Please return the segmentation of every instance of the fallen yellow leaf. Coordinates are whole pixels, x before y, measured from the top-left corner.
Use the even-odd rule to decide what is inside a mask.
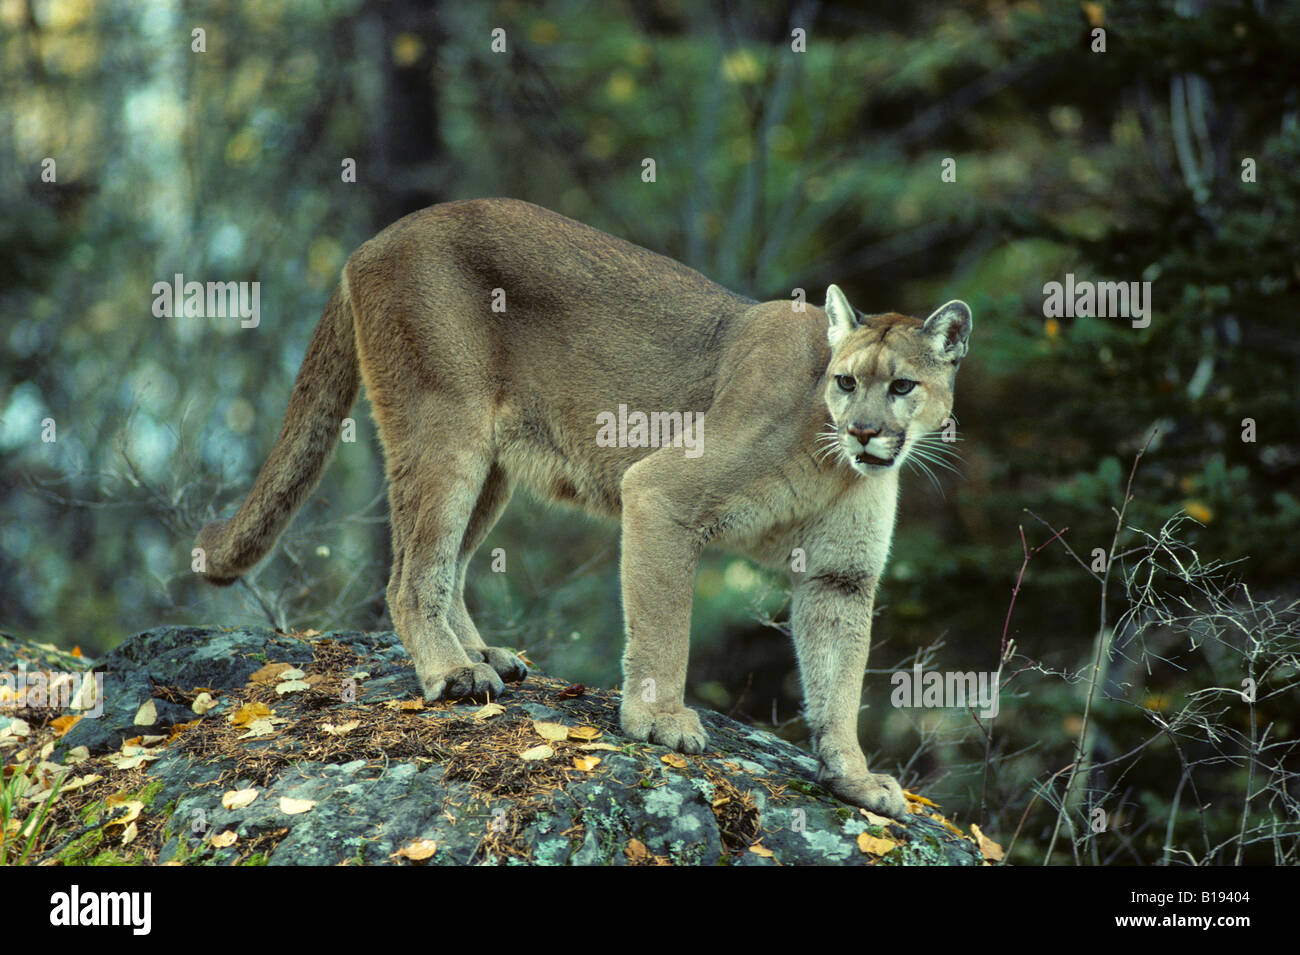
[[[237,833],[232,830],[227,830],[221,833],[213,835],[209,843],[216,848],[224,848],[233,845],[238,839]]]
[[[863,853],[878,856],[883,856],[897,847],[899,843],[891,839],[875,837],[863,832],[858,835],[857,842],[859,848]]]
[[[106,824],[107,826],[120,825],[125,825],[134,821],[140,814],[144,807],[144,803],[139,800],[130,800],[120,804],[124,813],[120,816],[109,820]]]
[[[230,722],[237,726],[243,726],[262,718],[272,715],[273,710],[263,702],[252,702],[243,705],[231,715]]]
[[[247,731],[239,739],[247,739],[270,734],[275,732],[273,722],[268,718],[254,720],[247,725]]]
[[[573,763],[575,768],[584,771],[591,771],[601,763],[601,758],[596,756],[574,756]]]
[[[669,753],[661,756],[661,762],[677,769],[686,769],[688,765],[687,759],[675,753]]]
[[[292,664],[285,662],[269,663],[252,673],[249,678],[250,683],[269,685],[278,681],[282,672],[293,669]]]
[[[136,726],[153,726],[157,721],[157,713],[154,701],[151,699],[145,702],[138,710],[133,721]]]
[[[259,793],[256,788],[247,788],[245,789],[228,791],[222,795],[222,804],[225,809],[232,810],[243,808],[252,803],[257,797]]]
[[[90,774],[83,776],[76,776],[63,783],[61,787],[61,791],[66,792],[82,788],[100,780],[102,776],[98,774]]]
[[[569,729],[563,724],[555,722],[539,721],[533,721],[533,727],[535,732],[544,739],[553,742],[567,740]]]
[[[942,816],[938,816],[938,821],[949,831],[955,835],[966,839],[966,834],[961,831],[958,827]]]
[[[755,843],[749,847],[749,851],[764,858],[773,858],[775,854],[760,843]]]
[[[59,736],[63,735],[69,730],[81,719],[80,715],[69,714],[64,716],[58,717],[51,721],[51,725],[53,726]]]
[[[988,861],[997,862],[1003,859],[1004,851],[1001,846],[983,833],[976,824],[972,823],[971,830],[983,858]]]
[[[174,738],[187,730],[191,729],[201,721],[195,720],[186,722],[173,724],[170,728],[169,732],[171,737]]]
[[[505,712],[505,707],[499,703],[489,702],[471,716],[476,721],[481,721],[495,717]]]
[[[869,824],[880,826],[889,826],[896,821],[889,818],[878,815],[864,808],[860,808],[860,812],[867,820]]]
[[[548,745],[542,744],[530,748],[519,754],[519,758],[526,761],[531,761],[548,759],[554,756],[556,752]]]
[[[434,840],[423,838],[418,838],[394,854],[415,861],[421,861],[432,857],[436,851],[437,845]]]
[[[596,739],[602,735],[602,731],[597,728],[590,726],[580,726],[569,729],[568,734],[570,738],[583,741],[591,741]]]
[[[310,811],[317,803],[313,800],[294,799],[289,797],[281,797],[279,803],[280,810],[286,814],[301,814]]]

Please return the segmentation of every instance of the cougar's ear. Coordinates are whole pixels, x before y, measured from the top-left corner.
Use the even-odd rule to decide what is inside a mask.
[[[832,284],[828,286],[824,309],[829,318],[828,341],[833,349],[849,334],[861,325],[856,311],[850,304],[844,294],[838,286]]]
[[[935,354],[942,360],[956,365],[968,352],[968,341],[972,326],[972,318],[969,306],[959,300],[953,300],[941,306],[925,320],[922,333],[930,342]]]

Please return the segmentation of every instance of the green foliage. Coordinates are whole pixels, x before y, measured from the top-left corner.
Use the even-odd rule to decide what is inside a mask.
[[[39,765],[33,763],[16,767],[16,771],[0,784],[0,865],[24,865],[33,859],[33,852],[41,847],[40,838],[52,805],[57,798],[67,774],[66,770],[56,778],[48,794],[38,803],[28,803],[23,813],[24,795],[44,771]]]

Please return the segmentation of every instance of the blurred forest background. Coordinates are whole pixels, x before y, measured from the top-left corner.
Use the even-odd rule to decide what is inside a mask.
[[[274,440],[308,339],[349,252],[396,217],[439,200],[498,195],[526,199],[684,261],[722,284],[758,298],[787,298],[799,287],[817,304],[835,281],[861,310],[925,314],[951,297],[971,303],[976,329],[958,383],[960,474],[907,475],[893,560],[882,586],[861,728],[876,771],[898,772],[961,821],[978,821],[1022,862],[1296,862],[1300,816],[1296,588],[1300,543],[1298,391],[1300,290],[1300,7],[1285,2],[924,2],[868,5],[842,2],[263,0],[117,2],[0,0],[0,317],[0,628],[99,655],[133,632],[168,622],[386,629],[388,550],[382,460],[364,399],[356,405],[357,443],[342,444],[321,488],[247,586],[215,591],[189,571],[194,530],[239,502]],[[469,600],[483,633],[568,680],[615,686],[622,643],[617,529],[518,497],[474,562]],[[735,557],[710,554],[699,571],[689,692],[693,700],[800,739],[798,676],[783,621],[786,584]],[[1003,671],[1000,715],[891,707],[889,673],[919,660],[942,671]],[[1043,285],[1066,277],[1152,283],[1153,317],[1145,329],[1115,318],[1045,318]],[[178,273],[197,281],[260,281],[262,321],[154,317],[152,286]],[[1135,456],[1148,441],[1118,533],[1116,521]],[[489,572],[494,547],[507,551],[508,572]],[[643,158],[656,160],[656,181],[642,181]]]

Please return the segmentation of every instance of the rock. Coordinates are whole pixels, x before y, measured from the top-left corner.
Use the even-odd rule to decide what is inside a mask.
[[[0,729],[0,754],[36,765],[41,744],[57,741],[45,769],[85,747],[90,756],[71,767],[70,776],[103,778],[57,796],[41,843],[43,861],[214,864],[507,864],[572,865],[981,864],[976,844],[918,799],[906,824],[881,824],[833,798],[815,782],[816,763],[808,753],[762,730],[701,709],[711,744],[703,756],[685,756],[620,735],[617,694],[589,687],[578,697],[560,696],[567,684],[534,672],[502,699],[500,713],[479,703],[426,703],[419,697],[410,661],[395,633],[344,631],[290,635],[260,628],[160,627],[136,635],[94,663],[0,634],[0,663],[11,672],[15,666],[93,670],[103,675],[103,714],[67,725],[65,710],[30,708],[19,712],[31,730],[21,742]],[[146,803],[131,835],[110,821],[131,799]],[[533,722],[562,723],[572,731],[566,740],[539,734]],[[225,793],[256,789],[252,802],[225,809]],[[217,701],[202,717],[190,707],[202,691]],[[152,699],[154,724],[136,725],[137,713]],[[289,665],[304,672],[291,680],[278,677]]]

